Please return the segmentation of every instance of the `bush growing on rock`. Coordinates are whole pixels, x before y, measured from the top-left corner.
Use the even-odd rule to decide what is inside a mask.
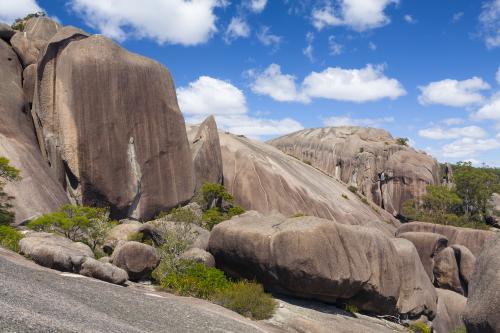
[[[397,138],[396,141],[397,144],[405,146],[408,146],[409,140],[408,138],[400,137],[402,138]]]
[[[12,25],[12,29],[20,31],[23,31],[26,23],[29,19],[36,17],[43,17],[47,15],[44,12],[40,11],[41,12],[32,13],[27,15],[23,18],[17,18]]]
[[[22,234],[12,227],[4,225],[0,225],[0,246],[4,247],[13,251],[17,252],[19,251],[19,247],[18,243],[23,238]]]
[[[409,329],[411,332],[418,333],[431,333],[431,329],[424,323],[420,322],[416,322],[418,323],[414,323],[410,324]]]
[[[38,231],[52,232],[61,234],[73,241],[78,242],[82,242],[88,245],[95,252],[98,247],[102,246],[108,233],[115,224],[117,223],[109,220],[109,213],[107,209],[72,205],[64,205],[59,211],[52,213],[46,214],[28,223],[28,228]]]
[[[0,157],[0,225],[4,225],[12,223],[14,220],[14,213],[10,210],[12,206],[10,202],[13,198],[13,197],[4,192],[4,187],[6,182],[16,181],[20,179],[20,171],[14,167],[9,164],[10,162],[6,157]]]

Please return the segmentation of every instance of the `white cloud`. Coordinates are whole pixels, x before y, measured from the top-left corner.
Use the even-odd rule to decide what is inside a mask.
[[[412,16],[408,14],[405,14],[407,15],[403,15],[405,16],[403,17],[406,22],[410,24],[416,24],[417,22],[417,20]]]
[[[115,39],[122,41],[130,37],[141,38],[150,38],[161,44],[165,43],[187,45],[195,45],[207,42],[217,30],[215,23],[217,18],[214,12],[215,8],[227,5],[226,0],[200,0],[196,1],[174,0],[153,0],[131,1],[109,0],[70,0],[71,7],[76,13],[80,14],[88,25],[98,30],[103,34]]]
[[[497,84],[500,84],[500,67],[498,67],[495,77]]]
[[[476,112],[472,116],[473,119],[478,120],[492,120],[500,122],[500,93],[497,93],[484,105]]]
[[[303,54],[312,62],[314,62],[314,57],[313,52],[314,54],[314,48],[312,44],[314,40],[314,35],[312,32],[308,32],[306,35],[306,40],[307,44],[306,48],[303,49]]]
[[[392,4],[397,4],[400,0],[339,0],[336,7],[329,4],[321,8],[317,8],[312,11],[312,21],[314,26],[319,30],[329,26],[347,26],[356,31],[364,31],[383,26],[389,23],[390,19],[385,14],[386,7]]]
[[[369,64],[365,67],[360,69],[345,69],[338,67],[330,67],[321,72],[313,72],[305,78],[302,85],[304,94],[310,97],[324,98],[336,100],[358,102],[365,102],[379,100],[385,98],[394,99],[406,94],[406,92],[398,80],[386,77],[383,72],[383,66],[373,66]]]
[[[243,18],[239,17],[233,17],[230,22],[230,23],[227,28],[224,35],[224,39],[228,44],[235,40],[239,38],[245,38],[249,37],[250,33],[250,28],[246,21]]]
[[[375,51],[377,49],[377,45],[374,43],[370,41],[368,44],[369,49],[373,51]]]
[[[342,54],[343,50],[343,45],[337,43],[334,36],[329,36],[329,40],[328,38],[329,43],[330,55],[332,55],[336,56]]]
[[[480,127],[476,126],[468,126],[464,127],[455,127],[449,128],[435,127],[424,129],[418,131],[419,136],[430,139],[439,140],[453,139],[460,138],[483,138],[487,137],[486,131]]]
[[[251,89],[255,94],[266,95],[277,101],[284,102],[297,101],[304,102],[308,102],[308,100],[305,96],[301,95],[296,86],[296,77],[292,75],[282,74],[280,65],[272,64],[261,73],[250,72],[250,76],[255,80],[251,85]]]
[[[491,87],[479,77],[473,77],[473,78],[461,81],[449,79],[441,80],[443,81],[432,82],[425,86],[420,86],[421,94],[418,98],[419,102],[424,105],[433,104],[438,104],[456,107],[463,107],[483,102],[484,98],[480,92],[480,91],[489,89]]]
[[[443,147],[442,152],[443,156],[453,158],[461,158],[465,157],[469,158],[475,155],[480,152],[488,151],[500,148],[500,140],[496,139],[484,139],[466,138],[462,138],[444,146]]]
[[[495,48],[500,46],[500,0],[490,0],[483,3],[482,9],[481,13],[479,17],[480,29],[480,33],[483,38],[487,48]]]
[[[202,76],[187,86],[176,89],[181,110],[184,114],[188,123],[199,123],[209,115],[215,115],[219,128],[224,129],[233,133],[246,135],[252,138],[259,139],[263,136],[280,135],[303,129],[300,123],[295,120],[290,118],[278,119],[271,119],[251,116],[248,109],[245,96],[243,92],[229,82],[206,76]]]
[[[463,18],[464,14],[463,12],[458,12],[454,14],[452,18],[452,22],[455,23],[459,21]]]
[[[464,123],[465,122],[464,119],[458,118],[447,118],[440,121],[440,122],[448,126],[459,125]]]
[[[250,0],[249,6],[250,10],[256,13],[258,13],[262,12],[265,8],[267,4],[267,0]]]
[[[12,24],[15,19],[24,17],[28,14],[36,12],[43,11],[41,7],[37,3],[37,1],[33,0],[0,0],[0,21],[8,24]]]
[[[266,26],[262,26],[260,30],[257,34],[257,37],[260,42],[266,46],[271,46],[275,49],[279,48],[279,46],[282,40],[282,37],[270,33],[270,28]]]
[[[335,116],[329,117],[323,120],[324,126],[355,126],[372,127],[376,127],[378,128],[383,126],[383,124],[392,123],[395,121],[394,117],[372,118],[352,118],[351,115],[346,115],[344,116]]]

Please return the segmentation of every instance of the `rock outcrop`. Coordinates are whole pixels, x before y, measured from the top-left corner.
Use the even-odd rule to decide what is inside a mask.
[[[130,222],[117,225],[112,228],[107,235],[103,245],[103,250],[106,254],[110,255],[120,241],[125,241],[129,240],[129,236],[135,233],[139,233],[142,226],[141,222],[133,221],[128,221]]]
[[[163,218],[161,218],[143,224],[139,230],[139,232],[143,233],[145,239],[151,239],[158,247],[164,243],[163,234],[167,232],[175,234],[182,235],[192,241],[191,248],[196,248],[204,250],[207,250],[209,241],[210,233],[209,231],[195,224],[191,223],[177,222],[169,221]]]
[[[468,286],[473,273],[476,261],[475,257],[469,249],[464,246],[460,245],[452,245],[452,247],[455,252],[455,257],[459,267],[459,271],[460,279],[465,290],[465,296],[469,295],[468,294]]]
[[[387,132],[381,129],[356,127],[330,127],[324,128],[302,130],[267,142],[288,154],[306,162],[341,181],[349,185],[354,186],[371,201],[395,215],[401,214],[402,204],[407,200],[421,196],[425,193],[427,184],[439,184],[439,166],[436,160],[430,156],[401,144]]]
[[[160,258],[153,247],[145,244],[133,241],[129,241],[122,244],[115,249],[111,257],[112,263],[114,265],[121,268],[127,272],[130,280],[135,281],[148,280],[152,271],[158,266]]]
[[[424,232],[406,232],[404,233],[400,233],[398,237],[411,241],[414,245],[419,255],[422,264],[430,280],[434,283],[434,276],[433,272],[434,268],[434,258],[438,252],[447,247],[448,240],[444,236],[436,234]]]
[[[485,244],[495,236],[495,232],[489,231],[457,227],[421,222],[403,223],[397,230],[397,234],[408,232],[428,232],[443,235],[448,239],[448,245],[461,245],[467,247],[476,258],[481,252]]]
[[[8,42],[9,42],[12,36],[16,33],[8,24],[2,23],[0,21],[0,39],[2,39]]]
[[[191,148],[196,180],[196,188],[199,189],[204,182],[213,183],[223,183],[223,164],[222,160],[219,136],[217,127],[214,116],[208,116],[199,126],[187,125],[187,133]]]
[[[49,167],[41,155],[33,129],[31,117],[25,113],[27,104],[24,98],[22,83],[22,68],[17,56],[7,43],[0,39],[0,70],[1,74],[0,83],[0,155],[9,159],[12,165],[21,171],[22,180],[6,184],[6,192],[15,198],[13,202],[16,221],[18,223],[35,216],[54,211],[68,202],[65,192],[50,171]]]
[[[120,268],[109,263],[107,263],[88,257],[86,257],[83,261],[79,270],[79,274],[85,276],[94,278],[105,281],[111,283],[120,285],[124,283],[128,280],[128,275],[126,271]]]
[[[463,326],[462,316],[463,316],[467,299],[463,296],[452,291],[437,288],[438,300],[436,316],[432,322],[433,328],[433,332],[438,333],[448,333],[459,327]]]
[[[355,194],[349,191],[343,183],[310,166],[305,164],[269,145],[231,134],[219,132],[222,152],[224,176],[224,185],[233,196],[238,204],[248,210],[256,210],[266,214],[276,212],[289,216],[299,213],[334,220],[340,223],[371,226],[392,234],[395,226],[400,224],[389,213],[361,199]]]
[[[477,257],[475,268],[469,284],[469,293],[466,307],[464,315],[464,320],[468,333],[496,333],[500,332],[500,318],[498,309],[500,309],[500,234],[485,244],[483,252]]]
[[[275,291],[299,297],[315,299],[330,302],[348,302],[355,305],[360,309],[376,313],[393,314],[398,312],[398,301],[403,283],[400,256],[390,238],[383,233],[372,228],[340,224],[332,221],[313,217],[287,218],[281,215],[264,217],[255,212],[249,212],[216,225],[210,234],[209,251],[214,255],[217,266],[230,274],[262,282],[266,287]],[[404,268],[409,270],[421,268],[420,272],[413,271],[408,274],[414,281],[405,281],[404,290],[414,287],[425,288],[430,284],[420,285],[418,280],[424,273],[420,264]],[[409,313],[419,308],[424,312],[435,307],[435,299],[423,296],[424,304],[407,304]],[[419,260],[416,256],[411,261]],[[433,313],[428,313],[431,318]]]
[[[450,290],[463,295],[465,294],[464,288],[462,286],[459,273],[459,268],[455,256],[455,252],[452,247],[447,247],[441,251],[436,255],[434,259],[435,263],[433,271],[437,287]]]
[[[49,162],[53,170],[72,198],[79,204],[111,207],[111,215],[116,218],[131,217],[142,220],[147,220],[162,210],[167,210],[189,200],[194,194],[194,177],[191,156],[183,117],[178,107],[174,84],[168,70],[159,63],[129,52],[105,37],[98,35],[91,36],[73,27],[63,27],[53,36],[39,57],[32,113],[42,153]]]
[[[11,45],[19,56],[22,62],[24,67],[26,67],[37,62],[39,55],[53,36],[61,29],[61,26],[56,22],[46,17],[35,17],[26,21],[23,31],[15,34],[10,40]]]
[[[27,234],[19,243],[20,253],[28,257],[40,265],[46,267],[69,272],[78,272],[79,268],[85,257],[94,258],[92,250],[86,245],[82,243],[74,242],[64,237],[42,232],[33,232]]]
[[[213,256],[208,252],[204,250],[197,248],[191,248],[179,256],[180,259],[194,261],[202,264],[207,267],[215,267],[215,260]]]

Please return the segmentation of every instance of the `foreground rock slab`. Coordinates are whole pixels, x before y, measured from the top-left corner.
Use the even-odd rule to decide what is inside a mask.
[[[132,285],[126,288],[80,276],[72,276],[41,267],[12,252],[0,249],[0,332],[11,332],[35,333],[44,332],[59,332],[158,333],[170,332],[183,333],[230,332],[244,333],[285,332],[263,323],[251,321],[235,313],[205,301],[191,298],[179,297]]]
[[[372,228],[339,224],[328,220],[312,217],[286,218],[282,216],[264,217],[255,212],[250,212],[218,224],[211,232],[209,250],[214,256],[217,265],[229,274],[260,281],[268,288],[285,294],[330,302],[348,302],[363,310],[384,314],[393,314],[398,312],[397,305],[402,285],[399,254],[389,238],[382,233]],[[432,309],[434,300],[431,296],[424,301],[430,300],[429,304],[420,304],[409,307],[412,311],[420,306],[422,312]],[[419,276],[425,273],[420,265],[421,272],[413,274]],[[423,286],[416,283],[419,288],[426,288],[429,284]],[[416,252],[412,261],[418,260]]]
[[[86,256],[79,270],[79,274],[85,276],[94,278],[108,282],[120,285],[125,283],[128,279],[128,275],[126,271],[111,264],[102,262]]]

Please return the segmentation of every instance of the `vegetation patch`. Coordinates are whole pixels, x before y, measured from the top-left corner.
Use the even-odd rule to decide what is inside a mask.
[[[396,139],[396,142],[398,145],[407,146],[409,145],[409,139],[407,138],[401,137]]]
[[[418,333],[431,333],[431,330],[425,323],[419,322],[411,324],[410,323],[409,329],[411,332]]]
[[[349,187],[348,185],[348,190],[352,192],[353,193],[357,193],[358,190],[356,186],[350,185]]]
[[[19,242],[23,237],[21,233],[19,232],[14,228],[10,226],[4,225],[0,225],[0,246],[4,247],[13,251],[18,252],[19,250]]]
[[[11,28],[15,30],[22,31],[24,30],[26,22],[27,21],[32,18],[37,17],[43,17],[47,15],[43,12],[35,12],[37,13],[32,13],[27,15],[23,18],[17,18],[12,25]]]

